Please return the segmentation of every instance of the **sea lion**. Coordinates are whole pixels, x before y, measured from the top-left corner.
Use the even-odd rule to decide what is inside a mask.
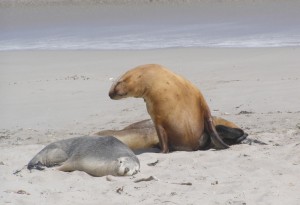
[[[120,130],[105,130],[95,133],[95,135],[104,136],[112,136],[120,140],[130,148],[135,151],[136,150],[151,148],[155,148],[159,146],[159,140],[156,132],[155,127],[151,119],[146,119],[148,120],[143,120],[132,124]],[[249,135],[235,124],[220,117],[213,116],[213,122],[219,135],[227,144],[231,145],[240,143],[243,140]],[[210,141],[207,141],[207,149],[213,148],[213,144],[210,143]]]
[[[209,137],[214,145],[216,149],[224,149],[229,147],[220,137],[215,129],[210,110],[201,92],[192,83],[180,76],[174,73],[160,65],[153,64],[139,66],[128,71],[119,78],[111,87],[109,93],[110,98],[116,100],[129,97],[143,98],[146,103],[147,110],[154,123],[162,153],[166,153],[170,150],[176,150],[191,151],[201,149],[205,147]],[[206,133],[210,136],[203,134]]]
[[[134,150],[138,150],[152,148],[158,146],[159,142],[155,128],[153,123],[151,119],[147,119],[149,120],[145,120],[135,123],[134,123],[126,127],[121,130],[105,130],[95,133],[95,135],[104,136],[112,136],[118,139],[128,146],[130,149]]]
[[[77,170],[85,172],[93,176],[102,176],[106,175],[123,176],[135,175],[139,171],[140,165],[139,160],[131,150],[124,144],[116,138],[108,136],[104,137],[88,136],[83,136],[57,141],[48,145],[43,149],[28,163],[27,167],[29,170],[34,169],[43,169],[42,166],[50,167],[60,165],[59,170],[68,172]]]

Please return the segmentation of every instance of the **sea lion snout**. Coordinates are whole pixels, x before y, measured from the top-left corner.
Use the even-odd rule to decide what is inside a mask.
[[[116,95],[115,88],[117,84],[117,81],[115,81],[112,85],[109,91],[109,96],[111,99],[115,99],[114,98]]]
[[[115,94],[114,90],[110,90],[109,93],[109,97],[112,99],[114,99],[115,95],[116,97],[116,92]]]
[[[117,81],[111,86],[109,93],[109,97],[112,99],[116,100],[121,99],[127,97],[128,92],[126,91],[128,90],[126,84],[127,83],[125,83],[121,80]]]
[[[127,93],[121,93],[116,90],[117,89],[113,89],[109,91],[109,96],[110,98],[115,100],[120,99],[126,97]]]
[[[139,160],[136,158],[122,157],[118,159],[119,168],[118,169],[118,175],[123,176],[131,176],[137,174],[139,172],[140,168]]]
[[[112,99],[116,99],[116,98],[118,95],[117,89],[116,89],[118,84],[120,83],[116,82],[114,83],[113,84],[110,89],[109,92],[109,97]]]

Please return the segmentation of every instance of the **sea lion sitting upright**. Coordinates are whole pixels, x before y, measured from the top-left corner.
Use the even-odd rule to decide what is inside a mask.
[[[78,137],[62,140],[49,144],[43,149],[28,163],[27,167],[29,170],[34,169],[43,170],[42,166],[50,167],[60,165],[59,170],[68,172],[77,170],[85,172],[93,176],[115,175],[116,176],[127,176],[135,174],[139,171],[140,166],[138,158],[135,155],[127,146],[117,139],[113,137],[100,137],[84,136],[82,137]]]
[[[170,150],[176,150],[191,151],[205,148],[208,138],[204,133],[207,133],[217,149],[224,149],[230,147],[224,143],[218,134],[214,126],[210,110],[202,94],[191,82],[161,66],[156,64],[148,64],[139,66],[128,71],[117,80],[112,86],[109,92],[110,98],[115,100],[130,97],[143,98],[146,103],[147,110],[153,120],[162,152],[166,154]]]

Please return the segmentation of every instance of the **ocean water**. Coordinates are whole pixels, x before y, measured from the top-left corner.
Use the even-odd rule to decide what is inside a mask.
[[[230,1],[205,1],[198,3],[164,4],[125,4],[121,5],[115,4],[77,4],[71,3],[67,4],[41,5],[5,6],[0,4],[0,51],[17,50],[68,50],[95,49],[104,50],[133,49],[148,49],[182,47],[275,47],[300,46],[300,1],[292,0]]]

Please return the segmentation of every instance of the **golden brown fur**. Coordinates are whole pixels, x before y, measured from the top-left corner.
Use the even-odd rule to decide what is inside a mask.
[[[235,123],[231,122],[220,117],[213,116],[213,121],[215,126],[221,125],[232,128],[238,128],[240,129]]]
[[[131,149],[134,150],[151,148],[157,146],[159,142],[154,126],[151,120],[144,120],[139,122],[130,125],[121,130],[106,130],[96,133],[96,135],[105,136],[111,136],[115,137],[121,141],[125,144]]]
[[[157,132],[162,152],[166,153],[170,150],[179,150],[190,151],[200,149],[205,145],[206,139],[204,132],[208,133],[215,147],[221,149],[228,148],[228,145],[224,143],[216,131],[209,108],[202,94],[192,83],[180,76],[159,65],[153,64],[139,66],[130,70],[118,79],[112,86],[109,92],[109,96],[113,99],[119,99],[127,97],[132,97],[143,98],[146,103],[147,110],[153,121]]]
[[[159,140],[156,132],[155,127],[151,119],[143,120],[132,124],[120,130],[105,130],[95,133],[95,135],[104,136],[113,136],[121,141],[133,150],[138,150],[151,148],[159,146]],[[240,142],[242,140],[247,137],[247,134],[243,132],[243,130],[233,123],[222,118],[213,116],[213,121],[217,129],[218,133],[223,140],[228,140],[233,139],[232,145]],[[223,126],[229,129],[226,133],[218,128],[221,126]],[[209,142],[204,142],[207,143],[208,148],[210,148]],[[237,134],[236,131],[240,131]],[[205,132],[204,135],[208,135]]]

